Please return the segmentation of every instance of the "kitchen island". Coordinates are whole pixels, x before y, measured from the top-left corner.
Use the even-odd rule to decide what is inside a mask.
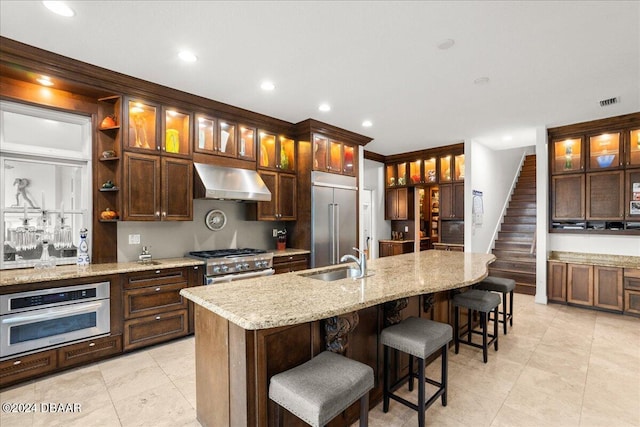
[[[486,277],[488,264],[495,260],[494,255],[433,251],[414,253],[377,259],[370,262],[367,277],[360,279],[349,278],[325,282],[309,277],[315,273],[345,267],[333,266],[216,285],[183,289],[181,294],[195,303],[197,416],[203,426],[264,426],[273,424],[273,404],[268,401],[268,383],[271,376],[307,361],[327,348],[372,366],[377,379],[381,378],[381,349],[379,334],[383,327],[410,315],[428,317],[449,322],[451,315],[450,292],[473,284]],[[357,416],[358,406],[357,402],[330,425],[349,425]],[[380,400],[380,380],[370,394],[372,407]],[[298,419],[286,418],[285,425],[298,425]],[[402,370],[402,363],[395,363]]]

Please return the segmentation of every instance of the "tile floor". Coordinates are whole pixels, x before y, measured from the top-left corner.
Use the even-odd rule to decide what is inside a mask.
[[[438,400],[427,412],[427,426],[640,426],[640,319],[553,304],[547,306],[535,304],[532,297],[516,294],[514,324],[507,336],[500,335],[499,352],[490,351],[488,364],[483,364],[480,350],[463,345],[456,356],[451,349],[449,369],[450,387],[447,407],[442,407]],[[198,426],[195,410],[194,339],[190,337],[13,387],[0,392],[0,402],[7,403],[79,403],[82,411],[74,413],[0,413],[1,427],[20,426]],[[392,401],[389,413],[383,414],[380,404],[370,411],[370,426],[375,427],[405,427],[417,425],[416,413]],[[437,362],[427,369],[437,379]]]

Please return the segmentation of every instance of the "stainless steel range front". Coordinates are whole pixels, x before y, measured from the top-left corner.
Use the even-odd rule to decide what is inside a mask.
[[[203,260],[206,266],[205,285],[209,285],[224,282],[228,282],[248,278],[272,275],[274,271],[272,267],[273,257],[273,253],[260,249],[240,248],[242,249],[228,249],[204,251],[194,251],[187,254],[190,257]]]

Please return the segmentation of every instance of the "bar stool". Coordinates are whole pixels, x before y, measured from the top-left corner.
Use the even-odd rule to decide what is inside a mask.
[[[475,289],[497,292],[502,294],[503,311],[497,313],[503,317],[498,321],[503,324],[503,333],[507,335],[507,321],[509,321],[510,326],[513,326],[513,302],[514,290],[516,286],[515,280],[507,278],[489,276],[476,285]],[[507,305],[507,293],[509,293],[509,300]],[[488,320],[494,320],[490,315]]]
[[[367,365],[329,351],[325,351],[310,360],[298,366],[271,377],[269,388],[269,398],[277,404],[276,420],[278,426],[282,426],[282,407],[310,425],[316,427],[323,426],[356,401],[360,399],[360,427],[368,426],[369,392],[374,386],[374,376],[373,369]]]
[[[493,344],[496,352],[498,349],[498,322],[494,322],[494,328],[493,335],[488,335],[487,328],[487,320],[488,313],[494,311],[497,320],[498,307],[500,303],[500,296],[494,293],[481,290],[473,289],[466,292],[454,295],[453,299],[454,309],[454,335],[455,353],[458,354],[460,343],[483,349],[483,361],[487,364],[487,350],[489,345]],[[459,308],[468,308],[468,315],[467,330],[464,334],[460,335],[459,328]],[[480,313],[481,331],[475,331],[472,327],[472,311],[476,311]],[[472,333],[482,334],[482,345],[472,342]],[[460,341],[465,335],[467,336],[467,341]],[[491,340],[487,341],[488,336]]]
[[[440,396],[443,407],[447,405],[447,356],[448,344],[452,339],[452,329],[450,325],[415,317],[410,317],[397,324],[383,329],[381,336],[381,342],[384,346],[383,411],[388,412],[390,398],[395,400],[409,407],[418,412],[418,427],[425,427],[425,412]],[[392,347],[397,355],[399,351],[409,354],[409,373],[398,380],[393,384],[389,384],[390,380],[389,352]],[[425,377],[425,359],[438,350],[441,350],[441,381],[437,382]],[[417,405],[394,394],[396,390],[406,382],[409,381],[409,390],[413,391],[413,378],[418,378],[418,401]],[[438,387],[437,391],[426,401],[425,397],[425,382]],[[418,358],[418,373],[413,373],[413,357]]]

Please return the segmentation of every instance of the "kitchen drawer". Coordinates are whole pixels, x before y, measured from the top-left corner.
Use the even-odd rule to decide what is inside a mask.
[[[0,362],[0,387],[4,387],[28,378],[30,378],[44,374],[54,370],[57,366],[57,352],[55,349],[37,353]]]
[[[624,281],[624,289],[635,290],[640,291],[640,278],[637,278],[625,276]]]
[[[127,319],[155,314],[161,311],[167,311],[188,308],[187,301],[180,294],[180,290],[187,287],[187,283],[178,283],[174,284],[167,284],[147,287],[123,291],[124,299],[124,317]]]
[[[124,328],[124,349],[125,351],[166,341],[183,336],[188,335],[188,310],[185,309],[166,312],[125,321]]]
[[[630,290],[628,289],[624,291],[624,300],[625,298],[624,307],[624,314],[633,314],[640,315],[640,290]]]
[[[275,257],[273,259],[273,267],[276,274],[298,271],[307,269],[309,260],[308,255],[303,254],[299,255],[295,255]]]
[[[184,268],[176,268],[172,269],[158,269],[139,272],[127,273],[124,277],[124,281],[123,285],[124,289],[130,289],[176,283],[184,283],[183,287],[187,287],[188,279],[188,271]]]
[[[94,361],[113,355],[118,354],[122,352],[122,335],[99,338],[67,346],[58,349],[58,363],[59,367],[64,367],[88,363]]]
[[[631,277],[640,279],[640,269],[629,268],[625,268],[624,271],[624,276],[627,277]]]

